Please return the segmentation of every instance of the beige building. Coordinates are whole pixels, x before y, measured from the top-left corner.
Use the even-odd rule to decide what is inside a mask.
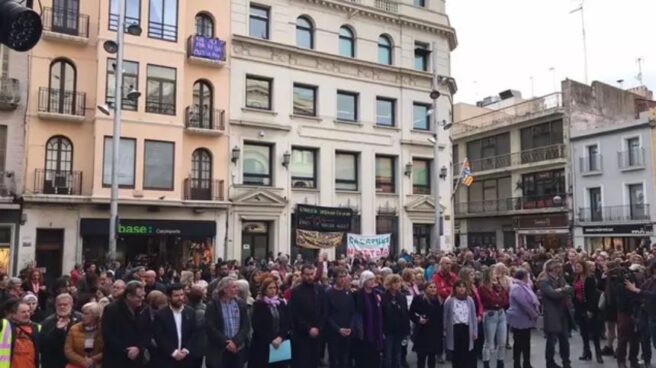
[[[230,102],[230,199],[232,203],[226,257],[240,259],[287,253],[312,253],[296,246],[294,213],[298,204],[351,208],[354,213],[352,232],[366,235],[392,233],[392,253],[402,250],[426,252],[429,248],[431,227],[435,221],[434,211],[433,146],[428,139],[433,137],[434,128],[430,123],[432,53],[436,53],[440,93],[449,96],[456,92],[455,82],[450,77],[450,53],[457,45],[455,31],[450,25],[443,0],[362,0],[352,1],[330,0],[231,0],[232,28]],[[438,141],[441,153],[438,164],[440,192],[444,217],[442,244],[447,247],[452,245],[450,197],[451,189],[451,150],[448,135],[439,127]],[[443,96],[436,109],[439,123],[450,121],[451,103]],[[330,253],[345,254],[343,245]]]
[[[227,224],[227,159],[228,73],[225,40],[229,39],[229,4],[224,2],[165,0],[126,0],[126,23],[141,25],[141,36],[125,34],[124,97],[131,88],[140,91],[142,96],[136,101],[123,97],[122,122],[118,176],[120,186],[118,260],[145,260],[156,257],[159,261],[177,264],[191,259],[198,261],[223,248]],[[108,243],[112,126],[113,114],[105,115],[95,106],[108,104],[111,110],[115,99],[114,82],[115,56],[104,51],[103,42],[115,39],[118,17],[118,1],[42,0],[44,31],[42,41],[29,53],[29,91],[26,122],[23,220],[17,267],[34,260],[50,275],[68,272],[76,261],[104,261]]]
[[[19,198],[22,191],[23,154],[24,150],[24,119],[26,104],[27,57],[24,53],[19,53],[11,50],[5,46],[0,45],[0,268],[7,272],[13,271],[12,262],[16,255],[15,248],[18,243],[20,220],[21,216]]]

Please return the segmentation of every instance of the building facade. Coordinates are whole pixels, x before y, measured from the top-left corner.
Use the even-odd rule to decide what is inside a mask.
[[[16,255],[16,249],[19,242],[19,230],[21,218],[20,199],[23,183],[22,179],[24,143],[24,119],[26,106],[27,88],[25,83],[28,79],[28,62],[27,55],[13,51],[3,45],[0,45],[0,267],[5,272],[13,272],[12,261]]]
[[[233,0],[231,6],[232,25],[230,103],[230,224],[225,258],[244,260],[251,256],[262,257],[279,253],[313,253],[295,246],[295,205],[303,204],[354,209],[352,232],[366,234],[392,234],[392,253],[403,249],[427,252],[431,226],[435,223],[433,193],[436,188],[432,172],[434,126],[430,125],[432,52],[436,55],[441,95],[451,96],[455,91],[455,82],[450,77],[450,53],[456,46],[455,32],[444,12],[444,1],[334,0],[309,1],[305,0]],[[438,161],[439,185],[444,217],[442,244],[451,245],[450,223],[452,216],[448,203],[450,196],[450,142],[447,134],[438,126],[437,142],[441,153]],[[437,121],[451,121],[449,98],[440,98],[437,108]],[[347,250],[342,246],[330,253],[343,254]]]
[[[140,25],[141,35],[125,34],[124,53],[120,154],[118,166],[120,224],[117,256],[120,261],[146,262],[151,259],[174,264],[215,256],[224,247],[227,224],[227,129],[229,76],[225,44],[229,37],[229,4],[225,2],[184,2],[176,0],[126,0],[126,25]],[[118,23],[118,0],[84,2],[73,0],[43,1],[44,37],[29,55],[29,103],[27,107],[23,218],[17,268],[33,260],[51,276],[65,272],[81,260],[104,262],[108,247],[113,108],[117,93],[114,87],[115,56],[102,47],[107,40],[115,40]],[[127,97],[132,89],[142,93],[138,100]]]
[[[515,91],[505,91],[485,106],[460,105],[456,107],[456,122],[451,130],[451,136],[453,140],[454,172],[460,173],[464,160],[468,160],[475,180],[469,188],[456,181],[454,200],[457,244],[461,247],[491,247],[504,248],[544,246],[551,249],[567,245],[569,232],[568,205],[567,150],[568,134],[562,95],[557,93],[525,101]]]

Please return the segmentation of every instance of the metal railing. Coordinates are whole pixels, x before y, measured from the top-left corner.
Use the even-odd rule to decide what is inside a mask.
[[[223,180],[192,178],[186,178],[184,181],[184,200],[222,201],[224,200],[224,180]]]
[[[529,210],[537,210],[557,208],[567,208],[566,194],[531,197],[515,197],[482,201],[455,203],[455,213],[460,215],[469,214],[492,214],[505,212]],[[556,200],[559,196],[560,201]]]
[[[557,159],[561,159],[566,157],[566,148],[564,144],[557,144],[548,146],[530,149],[519,152],[511,153],[479,159],[469,161],[472,174],[477,172],[505,168],[512,166],[516,166],[525,164]],[[454,175],[459,176],[463,163],[454,164]]]
[[[39,112],[53,113],[76,116],[84,116],[85,114],[86,93],[83,92],[69,91],[59,89],[40,87],[39,91],[38,108]]]
[[[399,5],[397,2],[388,0],[375,0],[375,7],[381,10],[388,11],[386,12],[398,13],[398,9]]]
[[[618,152],[618,165],[620,169],[634,168],[643,167],[645,166],[645,152],[644,148],[636,148],[625,151]]]
[[[34,192],[44,194],[69,195],[81,195],[82,179],[82,172],[78,171],[63,171],[44,169],[36,169],[35,173]]]
[[[150,21],[148,23],[148,37],[160,39],[170,41],[177,41],[177,34],[178,28],[177,24],[172,25],[160,22]]]
[[[199,35],[191,35],[187,41],[187,57],[196,57],[216,61],[226,61],[225,41],[215,37],[207,37]]]
[[[187,128],[204,129],[218,131],[225,131],[225,110],[220,109],[200,108],[197,106],[188,106],[185,110],[185,127]]]
[[[109,29],[112,31],[116,31],[118,27],[118,14],[113,13],[109,13]],[[126,15],[124,19],[124,26],[126,33],[127,31],[129,26],[132,25],[138,25],[140,22],[140,18],[135,17],[131,17]]]
[[[167,103],[157,100],[146,100],[146,112],[151,113],[161,114],[168,115],[176,115],[176,107],[175,103]]]
[[[83,14],[65,9],[59,8],[44,7],[42,14],[43,29],[47,31],[64,34],[85,38],[89,38],[89,15]]]
[[[596,208],[579,208],[577,217],[579,222],[605,222],[628,221],[649,221],[651,220],[649,204],[640,204],[638,205],[604,206]]]
[[[497,128],[505,122],[509,122],[519,118],[524,119],[530,118],[534,114],[545,113],[562,107],[562,97],[560,93],[554,93],[497,110],[495,110],[457,122],[451,127],[451,135],[459,135],[490,127]]]
[[[579,157],[579,168],[582,173],[599,172],[603,170],[603,156],[599,154],[595,154],[597,155]]]
[[[19,79],[2,77],[0,80],[0,104],[17,105],[20,101],[20,84]]]

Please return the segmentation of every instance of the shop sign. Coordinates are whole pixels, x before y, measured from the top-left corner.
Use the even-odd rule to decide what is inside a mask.
[[[323,207],[298,204],[295,215],[297,221],[296,228],[302,230],[306,230],[322,232],[347,232],[351,230],[351,226],[353,213],[352,209],[348,208]]]
[[[515,221],[518,228],[522,229],[529,228],[541,228],[564,227],[568,227],[568,222],[567,215],[563,214],[558,214],[554,215],[530,216],[523,216],[517,217]]]
[[[636,235],[652,235],[652,225],[638,224],[640,225],[619,225],[589,226],[583,227],[583,234],[598,235],[606,235],[604,234],[613,235],[621,234]]]
[[[212,237],[216,235],[216,222],[212,221],[144,220],[128,219],[120,219],[118,226],[118,234],[128,236],[174,235],[179,236],[202,237]],[[80,235],[85,236],[105,236],[109,234],[109,221],[105,219],[82,219],[80,227]]]

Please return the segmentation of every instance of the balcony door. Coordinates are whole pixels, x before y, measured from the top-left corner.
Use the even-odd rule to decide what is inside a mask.
[[[46,145],[45,170],[44,177],[44,193],[49,194],[69,194],[72,187],[72,169],[73,147],[71,143],[66,137],[60,136],[56,136],[49,139]]]
[[[55,32],[68,34],[76,36],[79,34],[79,0],[53,0],[52,23],[52,30]]]
[[[190,186],[191,199],[196,200],[212,200],[212,159],[210,153],[205,149],[198,149],[192,153],[192,174]]]
[[[75,106],[76,70],[72,63],[66,60],[58,59],[53,62],[50,67],[50,72],[48,108],[48,112],[73,115],[76,110]]]
[[[193,105],[192,110],[190,113],[190,122],[193,127],[209,129],[213,128],[212,120],[213,98],[213,93],[209,84],[204,81],[197,81],[193,87]]]
[[[590,212],[590,217],[591,221],[602,221],[602,207],[601,188],[597,187],[597,188],[589,188]]]
[[[632,184],[628,186],[630,206],[630,220],[641,220],[646,218],[646,214],[644,202],[644,193],[642,184]]]

